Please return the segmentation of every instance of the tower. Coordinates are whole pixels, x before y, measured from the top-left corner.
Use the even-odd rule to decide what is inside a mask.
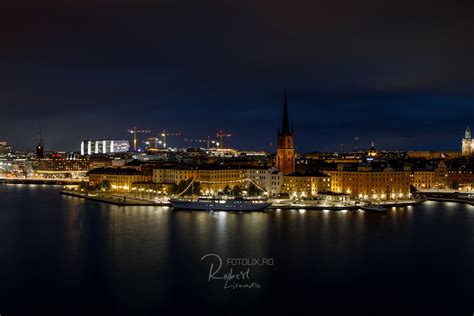
[[[375,147],[374,143],[372,140],[371,146],[368,152],[368,156],[373,158],[377,156],[377,151]]]
[[[465,156],[469,156],[473,154],[474,152],[474,148],[473,144],[472,135],[469,126],[468,126],[465,132],[465,136],[463,140],[462,138],[462,155]]]
[[[278,145],[276,163],[276,167],[285,175],[287,175],[295,172],[295,160],[294,137],[294,131],[292,127],[290,131],[288,113],[288,108],[287,95],[285,90],[283,109],[283,116],[281,129],[278,127]]]
[[[35,149],[37,159],[41,159],[44,158],[44,146],[43,142],[42,131],[41,127],[39,127],[39,131],[38,136],[37,145]]]

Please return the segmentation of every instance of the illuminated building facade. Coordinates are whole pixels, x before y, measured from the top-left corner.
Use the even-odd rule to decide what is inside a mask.
[[[246,167],[245,172],[246,179],[250,179],[258,186],[262,188],[267,192],[269,196],[275,196],[280,194],[282,188],[283,182],[283,175],[281,171],[274,167]]]
[[[435,188],[440,189],[446,189],[448,184],[447,182],[448,178],[448,169],[446,164],[444,161],[440,161],[436,167],[435,170]]]
[[[228,186],[231,188],[236,185],[244,187],[249,185],[249,179],[269,195],[272,196],[279,194],[282,186],[283,178],[282,173],[274,167],[269,167],[222,165],[206,165],[202,166],[188,165],[173,166],[157,168],[153,169],[153,182],[157,183],[178,184],[182,181],[187,181],[191,179],[200,182],[200,186],[202,191],[207,194],[213,194],[223,190]]]
[[[281,192],[288,194],[290,198],[302,198],[313,197],[317,195],[322,192],[326,192],[331,190],[331,177],[326,174],[318,172],[313,173],[306,173],[308,174],[295,173],[283,176],[283,186]]]
[[[287,96],[285,91],[283,114],[282,127],[278,129],[278,145],[276,161],[276,167],[285,175],[294,173],[296,168],[295,159],[294,136],[294,131],[292,127],[290,131],[289,125]]]
[[[413,172],[412,179],[413,179],[412,184],[416,189],[431,189],[435,187],[435,171],[433,170],[417,170]]]
[[[417,189],[445,189],[447,186],[447,182],[448,172],[447,167],[444,161],[440,161],[438,164],[430,168],[418,168],[413,171],[412,178],[412,185]]]
[[[461,169],[459,170],[453,170],[449,171],[448,176],[447,183],[448,181],[448,187],[451,189],[462,191],[472,191],[474,188],[474,174],[472,170]]]
[[[474,144],[472,139],[472,135],[469,126],[468,126],[465,132],[465,136],[463,140],[462,138],[462,155],[465,156],[470,156],[474,154]]]
[[[461,157],[461,151],[408,151],[406,155],[410,158],[419,158],[431,160],[434,159],[448,159],[457,158]]]
[[[83,157],[79,157],[73,154],[59,153],[55,153],[48,158],[44,158],[39,160],[37,164],[37,168],[36,173],[41,174],[44,176],[49,175],[56,175],[78,173],[86,173],[89,169],[89,160]]]
[[[127,192],[131,191],[134,183],[148,182],[151,178],[144,176],[143,172],[130,168],[100,168],[89,171],[87,174],[89,178],[89,183],[92,185],[96,185],[101,183],[105,181],[109,182],[112,190],[119,191]]]
[[[128,140],[87,140],[81,142],[81,155],[107,154],[122,153],[128,152],[130,149],[130,145]]]
[[[451,189],[463,191],[470,191],[474,189],[474,159],[460,159],[458,160],[451,161],[449,168],[447,179],[447,188]]]
[[[331,176],[331,191],[339,193],[349,194],[353,199],[368,200],[406,199],[410,196],[411,173],[410,167],[405,165],[394,167],[378,162],[366,162],[356,165],[350,165],[338,164],[336,168],[322,171]]]

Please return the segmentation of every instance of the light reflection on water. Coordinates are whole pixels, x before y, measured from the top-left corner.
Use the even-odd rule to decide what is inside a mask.
[[[140,309],[158,311],[160,306],[178,308],[175,303],[186,301],[187,305],[197,308],[202,305],[227,307],[234,299],[256,308],[272,305],[279,307],[289,300],[288,291],[300,298],[299,303],[313,308],[314,297],[319,296],[318,306],[328,304],[332,306],[342,299],[353,305],[366,300],[368,294],[381,299],[371,301],[376,305],[388,296],[410,301],[422,292],[430,297],[437,297],[445,288],[450,288],[452,297],[467,297],[465,293],[472,293],[474,246],[474,206],[452,203],[426,202],[421,205],[390,209],[386,215],[354,211],[316,211],[300,209],[251,213],[199,212],[176,211],[163,207],[120,207],[58,195],[57,189],[25,186],[0,186],[0,194],[4,194],[0,216],[0,254],[5,263],[0,271],[0,297],[43,304],[52,296],[73,307],[79,300],[85,304],[106,304],[115,306],[114,310]],[[224,257],[275,258],[276,266],[272,268],[253,268],[252,275],[265,286],[265,291],[227,293],[207,282],[208,267],[199,258],[208,253],[217,253]],[[13,290],[19,282],[36,290],[39,281],[42,291],[21,292]],[[457,278],[450,271],[456,271]]]

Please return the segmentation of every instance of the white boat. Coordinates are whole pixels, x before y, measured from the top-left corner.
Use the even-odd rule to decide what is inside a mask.
[[[243,211],[247,212],[252,211],[261,211],[272,205],[265,200],[259,199],[245,199],[242,197],[225,198],[221,197],[214,197],[210,198],[202,197],[197,199],[175,198],[169,199],[174,209],[189,210],[223,211]]]
[[[380,212],[387,212],[388,210],[389,209],[381,205],[377,205],[369,204],[368,205],[362,206],[361,209],[365,211]]]

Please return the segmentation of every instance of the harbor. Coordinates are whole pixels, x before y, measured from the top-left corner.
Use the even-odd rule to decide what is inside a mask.
[[[171,208],[172,204],[169,199],[147,199],[126,195],[99,193],[86,193],[73,190],[61,190],[60,194],[68,196],[90,200],[98,202],[122,206],[167,206]],[[261,209],[276,210],[289,210],[300,209],[320,211],[327,210],[334,211],[353,210],[359,210],[370,204],[366,203],[362,203],[354,201],[341,204],[331,203],[333,204],[315,203],[312,201],[304,202],[306,201],[288,201],[284,203],[280,200],[276,202],[274,200],[268,199],[268,205]],[[402,201],[388,201],[377,203],[377,205],[387,208],[392,207],[405,207],[420,204],[426,200],[404,200]],[[201,208],[196,208],[197,210]]]

